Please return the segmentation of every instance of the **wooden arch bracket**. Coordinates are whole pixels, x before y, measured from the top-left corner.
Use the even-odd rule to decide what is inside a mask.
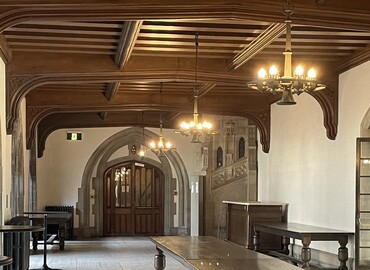
[[[338,124],[338,84],[337,82],[331,85],[327,85],[326,89],[324,90],[311,93],[310,95],[316,99],[322,108],[324,120],[324,126],[326,129],[326,134],[329,139],[335,140],[337,134]]]
[[[270,143],[271,121],[271,105],[270,105],[265,109],[260,111],[250,112],[245,114],[244,116],[249,119],[255,123],[260,133],[260,144],[261,142],[263,152],[268,153],[270,149]]]

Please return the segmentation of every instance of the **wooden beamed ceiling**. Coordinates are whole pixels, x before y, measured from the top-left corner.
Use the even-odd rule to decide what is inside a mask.
[[[163,95],[164,127],[175,128],[182,118],[191,117],[194,85],[195,55],[194,35],[199,32],[199,48],[198,81],[200,113],[248,117],[255,122],[261,134],[261,141],[264,151],[269,151],[270,125],[270,106],[279,99],[279,95],[263,94],[247,88],[247,81],[252,80],[260,66],[268,66],[275,61],[282,70],[285,41],[285,28],[283,16],[281,12],[284,1],[224,1],[208,0],[179,3],[167,0],[117,1],[92,0],[88,4],[83,1],[0,1],[0,55],[7,64],[7,132],[12,133],[23,97],[27,99],[27,146],[31,147],[38,133],[38,150],[41,157],[46,137],[53,131],[60,128],[73,128],[119,126],[141,126],[142,112],[145,116],[144,126],[159,127],[159,83],[164,82]],[[326,90],[312,95],[322,107],[328,137],[334,140],[337,132],[338,94],[338,74],[370,59],[370,8],[366,1],[357,1],[353,3],[343,0],[312,1],[292,0],[297,9],[293,15],[292,39],[294,64],[313,66],[318,70],[320,79],[329,86]]]

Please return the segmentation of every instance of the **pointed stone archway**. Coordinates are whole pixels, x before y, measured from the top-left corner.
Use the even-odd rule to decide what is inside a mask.
[[[103,234],[103,179],[104,171],[113,165],[128,161],[135,161],[140,162],[141,158],[133,154],[129,150],[129,155],[111,160],[110,159],[117,150],[125,146],[131,147],[133,145],[138,146],[142,144],[142,128],[132,127],[119,132],[111,136],[99,145],[89,159],[85,167],[82,178],[81,187],[78,192],[78,201],[76,206],[79,223],[78,235],[86,237],[99,236]],[[189,179],[184,162],[181,157],[174,149],[170,151],[158,156],[159,161],[149,158],[145,158],[145,162],[158,168],[163,172],[165,184],[164,190],[165,194],[164,203],[164,231],[165,235],[175,234],[186,235],[190,234],[190,190]],[[158,135],[151,131],[145,130],[144,132],[145,140],[157,139]],[[173,202],[173,195],[176,189],[178,192],[178,205],[176,208]],[[177,220],[178,226],[174,227],[174,216],[177,215]],[[172,167],[174,172],[174,177],[172,171]]]

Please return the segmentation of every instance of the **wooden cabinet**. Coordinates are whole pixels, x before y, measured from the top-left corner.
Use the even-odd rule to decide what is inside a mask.
[[[227,239],[250,249],[254,249],[253,242],[253,224],[261,222],[286,222],[287,208],[287,204],[248,202],[238,202],[224,201],[227,206]],[[281,243],[281,237],[264,233],[261,233],[261,239],[260,250],[279,250],[282,248]]]

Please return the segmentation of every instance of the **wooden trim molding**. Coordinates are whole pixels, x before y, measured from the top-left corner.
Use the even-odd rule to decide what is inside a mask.
[[[339,72],[337,73],[342,73],[349,70],[366,62],[370,60],[370,48],[368,48],[360,52],[356,53],[352,55],[348,58],[342,61],[337,64],[336,69]]]
[[[191,19],[224,18],[251,19],[270,22],[282,22],[281,5],[280,1],[267,0],[261,1],[255,1],[235,0],[231,1],[223,0],[205,0],[201,2],[193,0],[175,3],[170,0],[155,1],[151,0],[141,1],[129,0],[122,3],[118,2],[107,5],[104,1],[81,1],[53,1],[53,3],[42,1],[15,1],[11,4],[0,4],[2,11],[0,18],[0,32],[14,25],[31,20],[59,20],[99,21],[114,20],[118,21],[127,20],[164,19]],[[296,7],[295,16],[300,19],[301,24],[320,26],[327,26],[347,29],[370,30],[369,6],[363,1],[344,3],[347,1],[333,1],[329,4],[320,7],[314,2],[307,4],[307,0],[298,0],[294,2]]]
[[[83,73],[65,73],[36,75],[32,76],[7,74],[7,130],[8,134],[12,133],[15,120],[17,119],[21,101],[29,92],[39,86],[48,84],[89,83],[127,82],[139,79],[151,82],[182,81],[192,81],[194,76],[194,70],[177,70],[171,69],[169,70],[150,70],[131,72],[114,71],[110,72],[101,72],[85,74]],[[235,75],[230,73],[220,72],[206,72],[198,71],[198,75],[199,81],[219,83],[235,85],[246,85],[246,78],[241,75]]]

